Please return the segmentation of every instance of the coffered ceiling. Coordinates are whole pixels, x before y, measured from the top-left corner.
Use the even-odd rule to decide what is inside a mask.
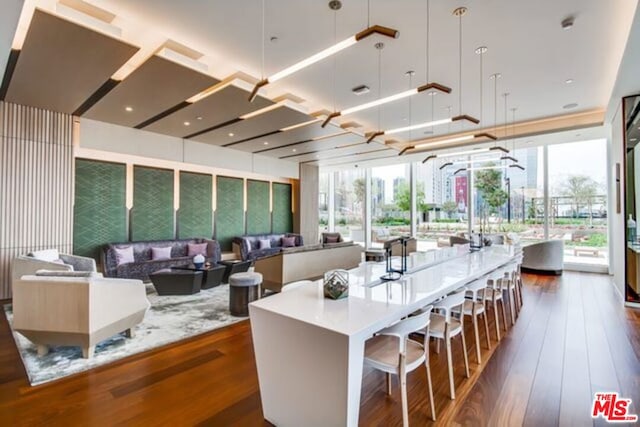
[[[426,0],[371,1],[345,0],[340,11],[332,12],[325,1],[269,0],[266,4],[264,41],[260,0],[233,1],[111,0],[65,1],[64,8],[54,0],[25,0],[25,8],[37,6],[22,45],[15,49],[9,75],[3,82],[8,101],[77,114],[98,120],[293,161],[329,164],[395,156],[408,143],[503,125],[506,107],[510,121],[515,106],[517,123],[582,112],[603,110],[608,102],[637,1],[563,0],[473,2],[464,0],[454,3],[431,0],[429,77],[426,72]],[[376,23],[399,30],[399,39],[372,37],[262,89],[254,102],[248,102],[249,92],[261,77],[270,75]],[[324,129],[319,123],[326,116],[311,112],[340,110],[427,83],[427,79],[452,87],[452,94],[433,97],[423,94],[340,118]],[[480,125],[457,124],[394,134],[397,143],[379,138],[371,144],[364,143],[368,132],[406,126],[463,112],[481,119]],[[470,9],[463,19],[462,85],[458,76],[458,20],[450,14],[459,5]],[[479,46],[487,46],[481,81],[479,57],[474,51]],[[569,31],[561,28],[560,22],[570,15],[576,23]],[[365,84],[371,90],[357,97],[350,89]],[[496,88],[487,77],[493,73],[502,73]],[[69,14],[67,8],[75,3],[90,5]],[[579,124],[584,127],[597,125],[603,121],[595,116],[593,123]],[[374,43],[384,42],[383,50],[375,50]],[[506,106],[501,94],[510,92]],[[167,47],[175,51],[170,55],[163,54]],[[88,11],[91,17],[78,19]]]

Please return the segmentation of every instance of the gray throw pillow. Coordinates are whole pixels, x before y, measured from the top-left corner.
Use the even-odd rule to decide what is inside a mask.
[[[171,258],[171,247],[157,247],[159,248],[152,247],[151,250],[151,259],[154,260],[166,260]]]
[[[118,267],[123,264],[130,263],[134,262],[133,247],[128,245],[127,247],[113,248],[116,256],[116,261]]]
[[[260,239],[259,242],[259,249],[270,249],[271,247],[271,243],[269,239]]]

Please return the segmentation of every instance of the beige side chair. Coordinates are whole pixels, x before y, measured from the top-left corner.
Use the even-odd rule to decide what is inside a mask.
[[[38,346],[38,355],[46,355],[51,345],[80,346],[84,357],[89,359],[94,354],[96,344],[121,332],[125,331],[128,337],[133,337],[133,327],[141,322],[149,306],[143,282],[139,280],[104,278],[99,275],[88,273],[83,277],[67,277],[26,275],[13,283],[13,328]]]

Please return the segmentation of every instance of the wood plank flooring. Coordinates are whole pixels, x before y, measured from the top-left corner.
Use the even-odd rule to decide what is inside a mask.
[[[542,426],[559,425],[604,425],[598,420],[595,424],[590,417],[591,400],[596,391],[615,391],[633,400],[632,411],[640,414],[640,312],[622,307],[608,276],[567,272],[561,277],[525,275],[524,306],[516,322],[496,346],[495,331],[491,326],[492,350],[487,349],[481,327],[482,366],[477,365],[472,326],[468,321],[466,333],[472,378],[465,379],[460,342],[453,340],[457,400],[449,400],[445,351],[438,354],[431,348],[431,359],[438,425]],[[0,425],[146,425],[259,426],[268,424],[263,420],[249,322],[244,322],[173,345],[145,353],[66,379],[35,387],[30,386],[5,318],[0,314]],[[395,380],[392,396],[386,396],[384,374],[366,369],[363,380],[360,424],[367,426],[393,426],[402,424],[399,390]],[[408,384],[410,425],[431,425],[424,368],[409,374]]]

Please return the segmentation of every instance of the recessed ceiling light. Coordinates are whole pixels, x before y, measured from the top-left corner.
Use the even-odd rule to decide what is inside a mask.
[[[234,135],[234,133],[228,133],[229,138],[230,137],[233,137]]]
[[[292,149],[292,152],[297,152],[297,149],[293,148],[295,149]]]
[[[528,142],[527,140],[527,144],[530,144],[534,142],[533,140],[529,140]]]
[[[578,106],[578,104],[576,103],[570,103],[565,105],[561,108],[566,109],[572,109]]]
[[[201,116],[197,116],[196,118],[197,120],[201,120],[204,118]]]
[[[571,78],[570,78],[566,80],[565,79],[565,83],[567,84],[571,84],[575,81]]]
[[[264,141],[263,144],[263,145],[267,145],[270,143],[268,141]]]
[[[630,141],[633,142],[637,141],[637,138],[631,138]]]
[[[190,126],[191,123],[189,121],[185,121],[183,124],[186,126]]]
[[[132,112],[133,110],[134,109],[130,106],[126,106],[125,109],[127,112]]]
[[[403,116],[402,121],[407,121],[407,119],[408,118],[404,117]]]

